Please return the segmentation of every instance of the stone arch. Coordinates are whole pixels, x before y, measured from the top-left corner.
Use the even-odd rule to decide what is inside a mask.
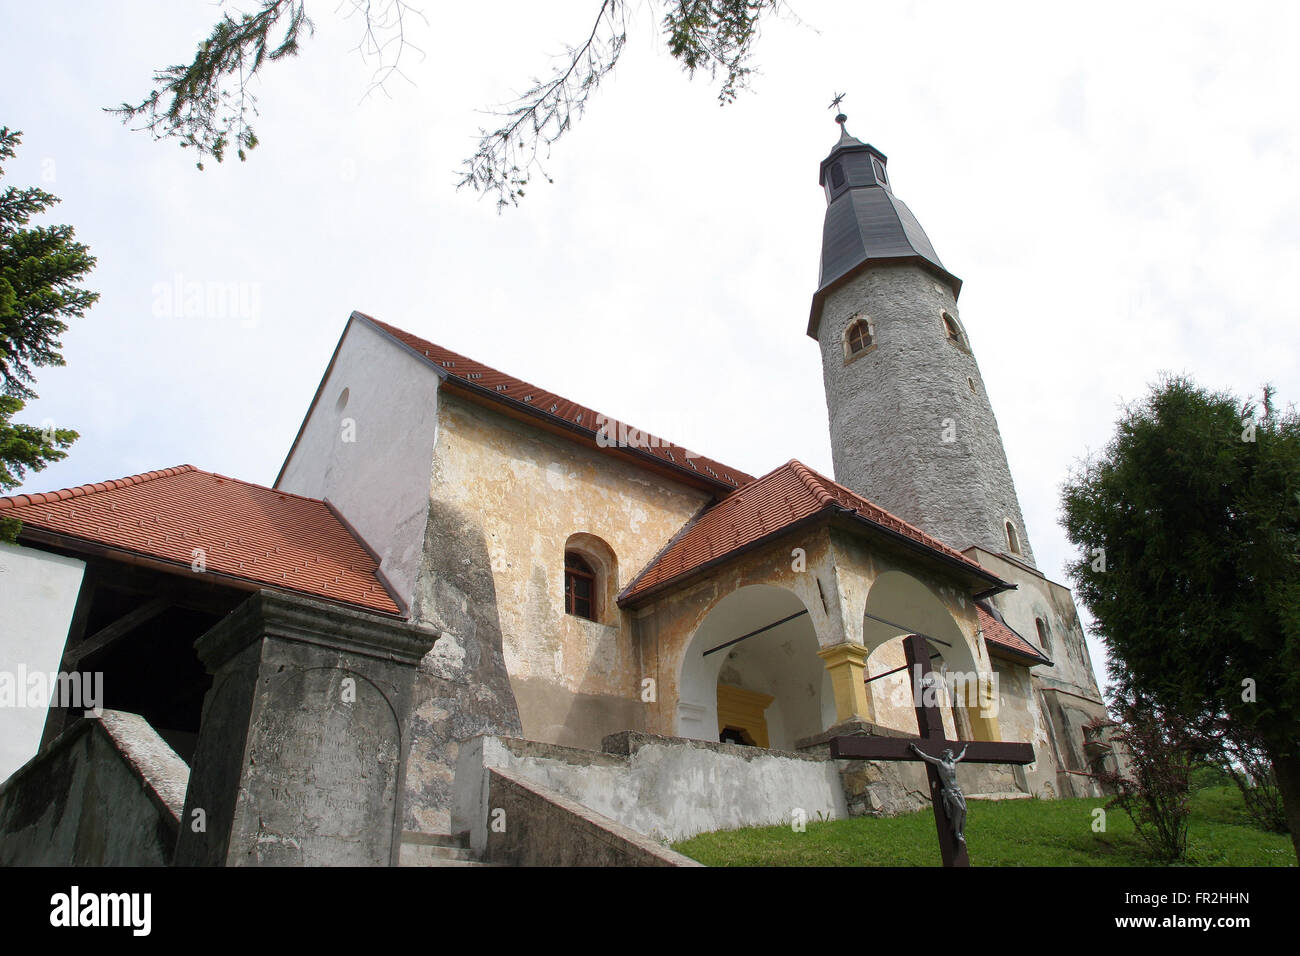
[[[901,639],[914,632],[928,636],[933,668],[944,678],[959,678],[954,699],[949,686],[941,708],[946,733],[960,739],[997,739],[996,724],[979,714],[977,680],[987,681],[990,675],[979,664],[979,656],[945,604],[927,584],[900,570],[883,572],[872,584],[864,610],[863,641],[868,653],[867,677],[874,677],[905,665]],[[869,683],[868,688],[873,720],[882,726],[910,733],[917,733],[910,677],[905,670]]]
[[[791,750],[799,740],[819,733],[834,723],[835,707],[829,673],[817,653],[820,647],[808,607],[791,589],[772,585],[753,585],[738,589],[717,602],[700,623],[685,650],[678,677],[678,698],[674,732],[680,736],[715,741],[719,740],[719,686],[734,688],[746,695],[772,698],[762,709],[769,748]],[[723,644],[779,621],[785,621],[726,648],[707,653]]]
[[[616,600],[619,588],[617,555],[605,540],[588,532],[577,532],[570,535],[566,541],[564,551],[578,553],[596,572],[596,609],[595,620],[599,623],[611,624],[617,623],[618,611]]]

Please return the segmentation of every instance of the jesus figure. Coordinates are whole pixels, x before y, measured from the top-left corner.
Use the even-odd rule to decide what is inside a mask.
[[[965,755],[967,747],[963,746],[961,752],[955,756],[950,749],[944,749],[939,757],[933,757],[924,753],[915,744],[911,744],[910,749],[935,768],[940,780],[943,805],[957,840],[964,844],[964,825],[967,809],[965,797],[957,781],[956,770],[957,764]]]

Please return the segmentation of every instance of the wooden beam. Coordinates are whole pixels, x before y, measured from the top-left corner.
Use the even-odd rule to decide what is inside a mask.
[[[1032,763],[1035,759],[1032,745],[1026,743],[959,741],[929,738],[924,739],[863,736],[840,736],[830,740],[830,756],[837,759],[860,759],[890,761],[917,759],[909,747],[916,745],[930,756],[937,756],[945,747],[957,754],[964,746],[967,751],[961,763],[992,763],[1025,764]]]
[[[114,642],[160,614],[172,606],[168,598],[160,597],[149,601],[105,627],[65,654],[65,661],[69,669],[75,669],[88,658],[102,651]]]

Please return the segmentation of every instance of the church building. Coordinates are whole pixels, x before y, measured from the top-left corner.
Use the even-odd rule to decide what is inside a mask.
[[[484,821],[500,806],[564,808],[574,834],[590,826],[653,842],[724,826],[777,822],[823,803],[830,815],[910,809],[873,769],[835,767],[825,744],[836,733],[917,734],[902,638],[923,635],[943,684],[941,714],[949,739],[1031,743],[1036,762],[971,779],[972,795],[1005,798],[1097,795],[1094,773],[1114,760],[1105,739],[1106,713],[1070,590],[1039,572],[995,419],[958,303],[961,285],[892,186],[884,153],[850,135],[839,115],[840,137],[819,167],[827,206],[819,272],[806,328],[821,356],[834,468],[832,477],[791,459],[753,477],[358,311],[351,314],[271,488],[183,465],[72,489],[0,498],[0,515],[22,521],[18,547],[0,547],[3,667],[100,677],[105,731],[126,754],[129,734],[157,735],[180,792],[169,798],[180,844],[139,862],[406,862],[485,852]],[[84,731],[83,704],[54,699],[36,722],[4,724],[0,833],[23,838],[61,825],[20,811],[22,789],[80,786],[67,740]],[[313,718],[323,730],[290,741],[318,686],[331,695],[349,682],[365,707]],[[379,791],[340,798],[352,784],[319,769],[334,760],[339,767],[378,766]],[[328,842],[350,813],[377,834],[360,858]],[[221,824],[221,843],[196,847],[186,823],[196,807]],[[257,798],[297,821],[292,840],[243,804]],[[263,829],[239,845],[241,813]],[[231,636],[248,626],[261,645]]]

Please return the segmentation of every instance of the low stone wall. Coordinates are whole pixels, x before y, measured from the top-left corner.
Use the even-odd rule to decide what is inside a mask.
[[[512,738],[482,736],[463,743],[457,771],[453,832],[470,834],[471,846],[480,851],[486,842],[486,821],[492,807],[486,797],[487,771],[501,769],[555,792],[662,844],[708,831],[789,822],[798,810],[809,820],[841,818],[849,814],[835,763],[813,756],[696,740],[627,732],[606,738],[602,753]]]
[[[0,866],[103,866],[107,865],[158,866],[170,864],[179,828],[189,769],[143,718],[126,712],[104,711],[99,719],[81,719],[0,786]]]
[[[486,862],[522,866],[700,866],[695,861],[668,849],[623,825],[591,810],[575,801],[505,769],[494,768],[487,771],[487,793],[491,814],[483,857]]]
[[[468,836],[472,849],[483,853],[489,844],[491,815],[498,808],[490,776],[499,770],[525,785],[545,790],[661,844],[679,841],[703,832],[790,823],[798,812],[806,822],[863,815],[893,815],[928,807],[929,786],[924,766],[914,762],[831,760],[823,735],[802,742],[798,753],[631,732],[607,736],[600,752],[506,737],[478,736],[462,744],[457,769],[451,832]],[[961,765],[957,774],[970,799],[1027,797],[1013,770],[1001,766]],[[833,732],[894,733],[863,724],[836,728]]]

